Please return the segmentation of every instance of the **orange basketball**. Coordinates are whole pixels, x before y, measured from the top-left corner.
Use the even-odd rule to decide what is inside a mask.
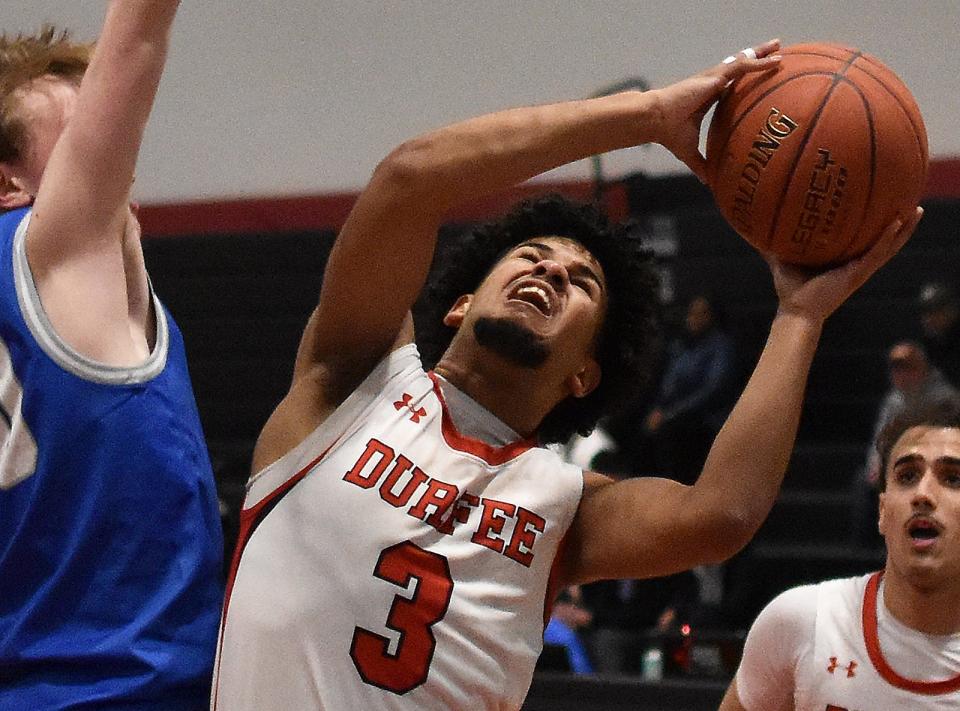
[[[912,208],[922,196],[928,164],[928,147],[925,127],[915,99],[896,74],[875,58],[856,49],[817,42],[782,48],[783,61],[775,71],[744,76],[731,87],[718,104],[708,135],[706,154],[710,186],[722,214],[740,235],[757,249],[774,253],[785,262],[815,268],[840,264],[865,252],[893,217]]]

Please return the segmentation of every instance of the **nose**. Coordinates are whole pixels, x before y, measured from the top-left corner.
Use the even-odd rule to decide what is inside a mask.
[[[533,274],[543,278],[550,282],[553,287],[559,291],[565,289],[569,279],[569,275],[565,266],[561,263],[552,259],[544,258],[539,261],[534,267]]]
[[[915,509],[926,510],[932,510],[936,508],[936,488],[937,484],[936,479],[932,472],[927,471],[923,474],[914,491],[911,503]]]

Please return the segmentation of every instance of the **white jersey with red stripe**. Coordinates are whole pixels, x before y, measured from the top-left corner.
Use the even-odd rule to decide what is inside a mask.
[[[737,679],[738,697],[747,711],[787,708],[803,711],[940,711],[960,709],[960,635],[926,635],[898,622],[884,606],[880,592],[882,573],[836,580],[792,589],[779,596],[762,612],[749,633]]]
[[[436,376],[424,372],[415,345],[392,352],[327,420],[294,449],[250,479],[242,516],[241,531],[227,592],[211,707],[220,711],[330,709],[338,710],[517,709],[524,700],[540,650],[552,568],[582,495],[582,471],[528,440],[497,448],[459,434],[449,415]]]

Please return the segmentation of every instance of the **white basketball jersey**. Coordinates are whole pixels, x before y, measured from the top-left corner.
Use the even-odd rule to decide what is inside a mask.
[[[390,354],[363,383],[309,438],[251,479],[242,515],[242,528],[227,590],[211,707],[219,711],[310,710],[517,709],[525,697],[540,652],[551,571],[562,539],[574,516],[582,491],[582,471],[526,440],[499,449],[460,435],[451,421],[435,378],[423,371],[416,348],[412,344]]]
[[[960,676],[944,677],[929,680],[931,668],[942,662],[944,652],[938,648],[938,640],[902,627],[898,648],[883,650],[878,634],[878,591],[881,573],[868,576],[828,581],[817,586],[818,595],[814,645],[808,646],[808,653],[799,660],[796,671],[796,711],[943,711],[960,709]],[[901,668],[894,670],[889,660],[895,654]],[[912,656],[913,669],[905,669],[903,660]],[[884,638],[883,643],[889,646],[896,642]]]

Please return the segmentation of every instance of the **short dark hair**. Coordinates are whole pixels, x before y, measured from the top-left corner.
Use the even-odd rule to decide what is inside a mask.
[[[417,341],[426,367],[433,367],[445,352],[456,330],[442,324],[443,317],[462,294],[473,293],[498,260],[513,247],[532,238],[548,236],[567,237],[580,243],[598,261],[606,277],[608,300],[607,313],[599,334],[596,357],[601,368],[601,382],[586,398],[568,398],[556,406],[541,423],[537,436],[542,443],[563,442],[576,433],[587,435],[602,417],[629,405],[646,384],[658,346],[659,282],[650,253],[643,246],[639,226],[612,224],[597,208],[555,194],[522,202],[504,217],[475,227],[440,251],[416,310]]]
[[[952,396],[919,403],[896,416],[882,428],[877,438],[876,448],[880,458],[880,474],[877,487],[883,492],[886,488],[886,472],[892,450],[901,437],[910,429],[914,427],[953,428],[960,429],[960,398]]]

